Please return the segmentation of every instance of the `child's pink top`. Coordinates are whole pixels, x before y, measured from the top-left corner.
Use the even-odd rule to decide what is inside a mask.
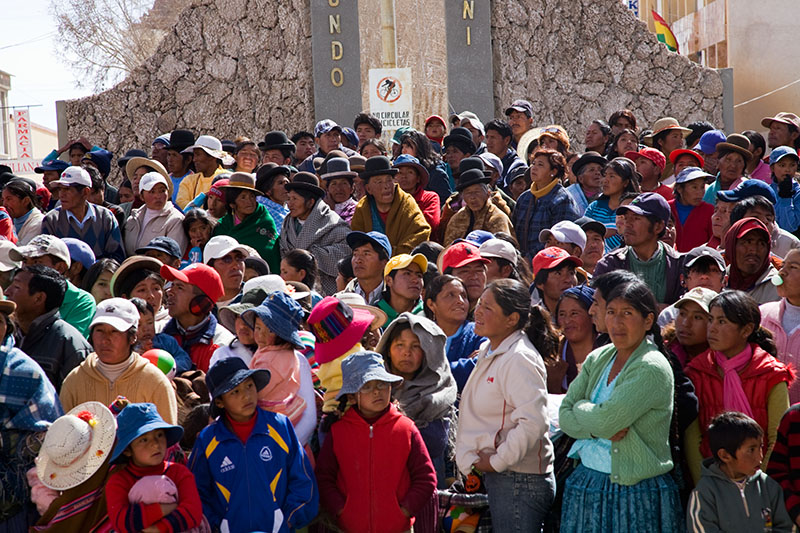
[[[299,395],[300,385],[300,364],[298,356],[292,346],[288,344],[258,348],[250,362],[250,369],[268,369],[271,375],[268,385],[261,390],[258,395],[258,404],[261,408],[288,416],[295,427],[300,420],[305,409],[305,400]]]

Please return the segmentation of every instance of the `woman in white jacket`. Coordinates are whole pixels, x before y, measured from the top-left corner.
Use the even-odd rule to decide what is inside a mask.
[[[145,205],[133,211],[126,221],[124,231],[124,241],[126,252],[129,256],[134,255],[136,250],[147,245],[156,236],[166,236],[176,240],[183,254],[187,244],[186,235],[182,226],[184,216],[169,200],[169,193],[166,178],[158,172],[148,172],[141,179],[139,185],[140,194]]]
[[[546,372],[543,360],[525,330],[530,314],[530,297],[526,286],[516,280],[502,279],[491,283],[482,294],[475,311],[475,333],[487,338],[476,357],[477,362],[461,395],[455,460],[460,471],[466,475],[474,470],[483,473],[491,511],[494,531],[499,533],[538,531],[555,497],[555,480],[553,472],[553,447],[548,435]]]
[[[27,178],[17,178],[9,181],[2,190],[2,196],[3,204],[12,219],[17,237],[17,246],[24,246],[35,236],[41,234],[41,227],[44,215],[38,206],[38,199],[33,186]]]

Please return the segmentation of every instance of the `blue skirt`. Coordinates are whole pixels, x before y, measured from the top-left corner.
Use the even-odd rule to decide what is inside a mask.
[[[562,507],[561,526],[561,533],[616,532],[678,533],[685,531],[685,522],[677,486],[669,474],[647,479],[631,486],[612,483],[609,475],[586,467],[580,464],[566,481]]]

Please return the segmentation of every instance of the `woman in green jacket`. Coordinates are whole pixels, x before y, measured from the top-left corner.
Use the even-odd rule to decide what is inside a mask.
[[[228,213],[220,219],[219,223],[214,230],[214,236],[225,235],[235,238],[238,243],[254,248],[268,264],[271,272],[280,272],[280,254],[278,244],[278,235],[275,223],[266,207],[257,202],[256,195],[261,193],[255,188],[255,175],[242,172],[234,172],[230,176],[228,185],[223,186]]]
[[[673,467],[669,441],[673,408],[674,380],[670,364],[661,347],[661,337],[655,320],[658,314],[656,301],[650,289],[640,280],[615,287],[607,299],[605,321],[612,344],[599,348],[588,355],[580,373],[570,386],[560,408],[559,421],[561,429],[576,440],[568,455],[581,462],[567,480],[563,499],[561,532],[645,531],[679,532],[684,530],[684,520],[677,486],[669,474]]]

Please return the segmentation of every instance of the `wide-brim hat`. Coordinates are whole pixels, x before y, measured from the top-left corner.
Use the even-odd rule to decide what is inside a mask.
[[[319,186],[319,180],[316,175],[306,172],[299,172],[294,175],[291,181],[285,185],[286,192],[290,192],[294,190],[300,190],[308,192],[317,198],[322,198],[326,194],[324,189]]]
[[[244,172],[233,172],[228,179],[228,183],[225,185],[218,188],[223,189],[233,189],[248,190],[260,194],[261,192],[255,187],[256,181],[255,174]]]
[[[219,311],[219,315],[218,322],[230,332],[235,332],[235,321],[241,314],[262,304],[269,293],[262,288],[255,288],[247,291],[243,294],[240,302],[232,304],[222,307]]]
[[[417,158],[406,154],[400,154],[395,160],[393,164],[394,167],[399,168],[404,166],[414,168],[417,172],[420,178],[420,187],[425,190],[429,181],[429,171],[421,164]]]
[[[127,258],[113,274],[109,284],[112,297],[122,297],[121,288],[125,283],[131,274],[139,270],[144,269],[160,274],[163,263],[157,259],[152,257],[141,255],[135,255]]]
[[[372,351],[359,351],[350,355],[342,361],[342,386],[336,397],[337,400],[347,394],[356,394],[368,381],[381,381],[391,383],[398,383],[403,381],[402,377],[389,373],[385,368],[382,354]]]
[[[206,385],[211,397],[210,412],[211,416],[216,418],[222,414],[224,410],[216,405],[216,399],[235,388],[247,379],[252,377],[258,392],[270,382],[271,374],[267,369],[249,369],[244,361],[238,357],[230,357],[220,360],[211,366],[205,376]]]
[[[726,141],[718,143],[716,146],[716,150],[720,153],[720,158],[723,154],[720,152],[733,152],[738,153],[743,156],[745,163],[749,162],[752,158],[752,154],[749,149],[750,144],[749,140],[746,136],[739,134],[731,134],[726,139]]]
[[[678,120],[672,117],[665,117],[657,120],[652,127],[652,133],[648,134],[644,139],[652,143],[653,138],[658,135],[658,134],[667,130],[677,130],[681,132],[684,138],[688,136],[693,130],[681,126]]]
[[[258,143],[258,148],[263,151],[275,149],[281,150],[284,149],[291,149],[293,152],[296,148],[296,144],[289,139],[285,132],[281,131],[270,131],[265,136],[264,141]]]
[[[527,152],[530,146],[535,140],[537,143],[541,132],[541,128],[534,128],[529,130],[528,130],[521,136],[517,145],[517,154],[522,159],[526,166],[528,165],[528,159]]]
[[[167,449],[179,442],[184,432],[183,427],[166,423],[158,412],[157,407],[151,403],[132,403],[124,407],[117,417],[117,422],[119,429],[111,458],[112,463],[116,462],[132,442],[141,436],[151,431],[158,430],[164,430]]]
[[[473,185],[480,184],[488,184],[491,182],[491,178],[484,175],[484,173],[476,169],[470,169],[460,174],[458,182],[455,189],[459,192]]]
[[[48,430],[36,460],[37,474],[42,484],[51,489],[61,491],[76,487],[91,478],[108,458],[112,450],[117,432],[117,422],[110,410],[100,402],[91,401],[82,403],[55,421]]]
[[[194,133],[188,130],[173,130],[170,135],[168,150],[180,152],[193,145],[195,141]]]
[[[200,149],[210,156],[223,162],[223,165],[230,165],[235,164],[235,159],[228,153],[224,150],[220,140],[210,135],[200,135],[195,141],[195,143],[180,152],[193,154],[194,149]]]
[[[142,150],[138,149],[131,149],[126,152],[122,157],[118,158],[117,163],[120,168],[125,167],[128,161],[134,157],[140,157],[147,158],[147,153]]]
[[[324,180],[328,180],[338,178],[346,178],[351,181],[359,175],[350,169],[349,161],[347,157],[334,157],[327,160],[325,164],[325,172],[320,177]]]
[[[322,364],[332,361],[348,352],[358,343],[374,321],[374,317],[370,312],[360,309],[353,309],[347,304],[334,297],[326,297],[315,306],[307,320],[310,330],[315,336],[315,359],[317,363]]]
[[[125,165],[126,174],[130,180],[134,173],[140,166],[147,166],[151,168],[156,172],[160,174],[165,178],[170,196],[170,198],[173,192],[173,184],[168,172],[165,168],[159,161],[145,157],[132,157]]]
[[[290,343],[299,348],[304,346],[299,334],[304,316],[304,312],[301,306],[285,292],[276,291],[269,294],[261,305],[245,311],[241,314],[241,318],[250,326],[254,328],[256,318],[260,319],[263,323],[281,339]]]
[[[378,156],[373,156],[366,160],[364,170],[358,174],[362,179],[367,180],[373,176],[380,175],[387,175],[394,176],[398,171],[398,169],[393,167],[391,162],[388,157],[380,155]]]
[[[379,330],[388,320],[388,314],[376,306],[368,305],[362,296],[356,293],[342,291],[334,294],[333,296],[352,308],[369,312],[373,317],[373,321],[369,328],[372,330]]]
[[[794,113],[786,112],[779,112],[773,117],[767,117],[762,119],[761,124],[763,127],[770,128],[773,122],[778,122],[787,125],[791,125],[800,130],[800,117]]]

